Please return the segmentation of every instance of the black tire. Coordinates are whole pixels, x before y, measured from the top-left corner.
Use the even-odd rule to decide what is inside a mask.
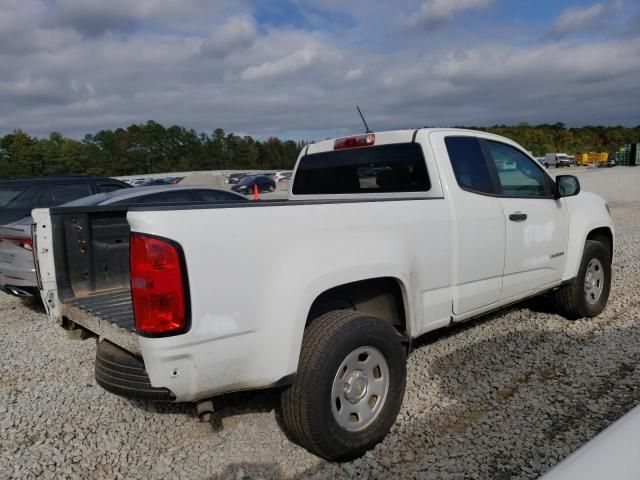
[[[98,341],[97,345],[95,367],[95,377],[99,386],[112,393],[124,397],[150,401],[169,402],[174,400],[175,396],[167,388],[157,388],[152,386],[144,365],[143,360],[107,341]]]
[[[578,274],[571,282],[551,293],[556,311],[567,318],[573,320],[588,317],[594,317],[600,314],[606,306],[610,292],[611,276],[611,252],[603,243],[587,239],[585,246]],[[585,282],[588,266],[593,259],[599,260],[604,276],[602,290],[597,300],[592,303],[587,301],[587,292]]]
[[[305,330],[296,378],[291,386],[282,392],[281,400],[283,425],[292,439],[311,452],[330,461],[342,461],[359,457],[378,443],[385,437],[394,423],[403,401],[406,378],[406,354],[399,335],[392,326],[383,320],[354,311],[344,310],[333,310],[314,320]],[[388,366],[388,387],[381,409],[368,425],[358,431],[350,431],[340,426],[332,411],[332,387],[339,368],[348,355],[362,347],[372,347],[381,353]]]

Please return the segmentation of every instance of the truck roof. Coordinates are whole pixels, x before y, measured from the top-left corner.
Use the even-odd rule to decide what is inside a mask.
[[[381,145],[395,143],[405,143],[413,141],[418,132],[425,132],[426,134],[437,131],[444,131],[463,134],[476,134],[480,133],[484,136],[491,136],[502,141],[506,140],[510,143],[514,142],[501,136],[478,130],[447,127],[424,127],[420,128],[371,132],[368,132],[375,135],[375,145]],[[312,154],[334,150],[334,143],[337,138],[346,138],[354,136],[363,135],[363,131],[342,137],[331,138],[308,145],[304,151],[304,154]]]

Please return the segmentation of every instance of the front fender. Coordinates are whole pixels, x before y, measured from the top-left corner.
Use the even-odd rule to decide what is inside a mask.
[[[588,192],[582,192],[574,197],[567,197],[562,199],[568,209],[569,229],[569,234],[567,250],[567,256],[562,280],[568,280],[575,277],[578,273],[586,240],[590,232],[598,228],[606,227],[610,229],[613,238],[614,232],[613,222],[607,210],[605,200],[599,196]]]

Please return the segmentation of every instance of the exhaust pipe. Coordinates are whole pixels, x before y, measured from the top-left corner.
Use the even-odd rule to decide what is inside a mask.
[[[9,286],[5,287],[14,295],[18,297],[33,297],[32,293],[19,287]]]

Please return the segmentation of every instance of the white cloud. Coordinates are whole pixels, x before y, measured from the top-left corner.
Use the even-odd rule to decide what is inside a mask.
[[[256,40],[257,32],[255,22],[252,17],[244,16],[233,17],[226,23],[213,32],[209,39],[204,42],[201,48],[201,52],[206,55],[220,56],[224,56],[237,53],[238,50],[249,47]]]
[[[251,66],[247,68],[242,72],[241,77],[246,80],[260,80],[266,78],[291,74],[304,69],[315,63],[323,62],[335,57],[335,53],[326,51],[325,47],[312,44],[298,50],[274,61],[268,61],[256,66]]]
[[[420,21],[429,25],[435,25],[450,20],[456,15],[467,10],[480,9],[488,7],[494,0],[424,0],[421,7],[419,17]]]
[[[566,10],[558,17],[550,28],[550,32],[557,35],[563,35],[569,32],[575,31],[589,27],[595,24],[608,11],[608,7],[603,3],[598,3],[588,7],[573,7]]]
[[[360,68],[355,68],[357,69],[352,69],[347,72],[345,76],[345,80],[350,81],[355,80],[361,77],[364,71]]]
[[[154,22],[126,32],[114,26],[97,35],[80,34],[74,25],[43,28],[43,23],[54,11],[49,0],[0,0],[0,64],[11,66],[0,70],[0,135],[17,128],[43,136],[54,130],[79,137],[104,128],[115,128],[150,119],[209,132],[217,127],[258,136],[297,134],[312,139],[361,130],[353,105],[360,104],[373,128],[382,129],[432,125],[508,123],[522,121],[562,121],[569,124],[602,123],[639,124],[637,107],[631,99],[640,98],[640,33],[628,25],[607,31],[626,32],[626,36],[583,38],[579,44],[547,38],[534,43],[502,41],[500,37],[507,34],[496,25],[495,35],[450,33],[445,27],[434,32],[403,27],[404,37],[398,34],[402,16],[416,6],[410,1],[386,10],[387,15],[360,17],[350,29],[337,30],[267,24],[242,4],[229,11],[198,10],[202,0],[183,0],[187,12],[170,19],[174,0],[141,0],[150,10],[135,10],[133,18],[146,22],[145,11]],[[431,11],[432,18],[446,18],[462,10],[458,2],[455,12],[449,7]],[[539,38],[533,26],[526,33]],[[80,16],[82,9],[70,12]]]

